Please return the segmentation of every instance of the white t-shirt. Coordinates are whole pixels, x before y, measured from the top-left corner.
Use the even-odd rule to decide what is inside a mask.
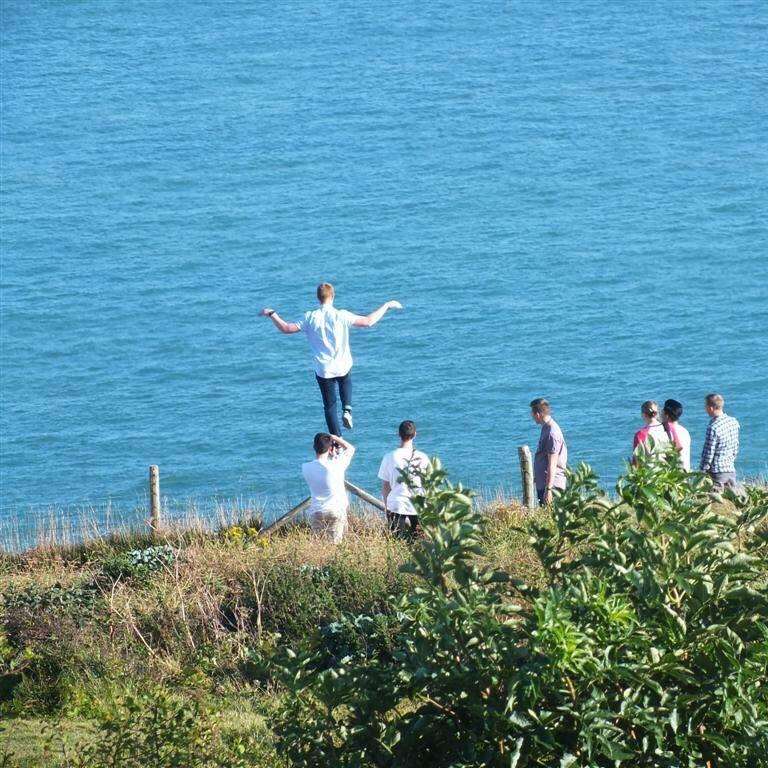
[[[680,455],[682,466],[686,471],[690,471],[691,467],[691,439],[689,431],[680,424],[676,422],[673,426],[675,433],[680,444]]]
[[[413,515],[417,513],[411,501],[414,491],[400,480],[400,471],[408,467],[412,470],[423,470],[428,467],[429,461],[427,455],[410,447],[406,448],[401,447],[385,455],[381,463],[378,475],[379,479],[389,483],[391,487],[386,504],[388,512],[404,515]],[[413,477],[418,489],[421,485],[420,479],[415,473]]]
[[[349,505],[348,497],[344,486],[346,470],[350,464],[351,458],[346,451],[331,458],[327,453],[321,458],[302,464],[302,473],[309,487],[312,499],[308,510],[310,514],[320,513],[333,514],[341,516],[345,514]]]
[[[351,369],[353,362],[349,344],[349,329],[355,318],[354,314],[345,310],[338,310],[330,304],[326,304],[315,310],[306,312],[303,320],[298,323],[301,330],[305,332],[313,354],[315,373],[321,378],[331,378],[345,376]]]

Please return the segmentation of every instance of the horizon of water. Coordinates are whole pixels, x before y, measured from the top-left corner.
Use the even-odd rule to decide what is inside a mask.
[[[348,3],[272,5],[172,3],[29,3],[7,0],[2,9],[2,179],[0,520],[23,517],[38,507],[110,506],[127,514],[146,501],[147,465],[160,465],[162,494],[180,500],[251,499],[269,509],[304,497],[299,464],[311,457],[311,436],[325,425],[305,338],[280,336],[257,311],[269,304],[291,321],[314,306],[314,286],[323,279],[337,285],[337,305],[363,314],[392,298],[406,305],[372,329],[353,332],[356,457],[349,477],[372,492],[381,455],[394,446],[398,421],[416,419],[421,449],[441,456],[453,479],[481,489],[519,490],[516,446],[538,439],[527,405],[534,396],[548,396],[566,436],[572,462],[589,461],[610,486],[628,458],[642,400],[675,397],[684,403],[696,461],[706,424],[702,396],[720,390],[742,425],[741,477],[768,474],[767,46],[768,6],[759,2],[454,4]]]

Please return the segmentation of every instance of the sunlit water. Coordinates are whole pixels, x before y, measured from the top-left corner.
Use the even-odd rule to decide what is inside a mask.
[[[324,420],[304,338],[279,336],[256,312],[267,303],[292,320],[314,305],[314,286],[322,279],[336,283],[339,305],[362,313],[393,297],[407,306],[372,330],[355,332],[355,482],[375,490],[378,463],[403,417],[418,421],[422,449],[441,455],[455,479],[486,489],[518,486],[516,446],[537,439],[526,405],[536,395],[551,397],[575,462],[590,461],[608,484],[622,470],[645,398],[683,400],[697,456],[704,436],[703,394],[721,390],[742,427],[741,475],[765,474],[768,461],[768,257],[766,252],[768,5],[760,2],[290,3],[6,2],[3,9],[2,517],[29,515],[29,505],[110,503],[127,514],[144,499],[147,465],[160,464],[164,494],[182,499],[245,498],[273,507],[304,496],[299,468]]]

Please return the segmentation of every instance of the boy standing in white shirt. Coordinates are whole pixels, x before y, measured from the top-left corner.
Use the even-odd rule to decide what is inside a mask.
[[[418,493],[421,486],[421,481],[418,473],[427,469],[429,465],[429,460],[426,454],[415,449],[414,442],[417,433],[414,421],[405,420],[399,426],[400,447],[384,456],[377,476],[382,482],[382,496],[386,509],[387,520],[391,531],[397,535],[414,535],[418,529],[418,516],[411,500],[414,493]],[[403,479],[402,474],[404,469],[416,488],[411,488]]]
[[[355,453],[355,447],[340,437],[318,432],[315,436],[313,445],[316,456],[315,460],[302,464],[302,473],[310,489],[311,503],[308,511],[310,522],[313,532],[331,539],[336,545],[342,540],[347,524],[347,513],[349,502],[345,487],[345,474]]]
[[[317,297],[321,305],[318,309],[306,312],[302,321],[295,323],[288,323],[281,318],[274,309],[264,308],[261,314],[270,318],[278,330],[286,335],[305,331],[313,354],[316,379],[321,390],[327,427],[330,433],[337,436],[341,435],[341,424],[338,413],[337,389],[340,397],[343,411],[342,422],[347,429],[353,429],[351,369],[353,362],[349,344],[349,327],[373,327],[391,309],[403,309],[398,301],[388,301],[367,316],[358,316],[346,310],[337,310],[334,306],[335,290],[330,283],[321,283],[317,289]]]

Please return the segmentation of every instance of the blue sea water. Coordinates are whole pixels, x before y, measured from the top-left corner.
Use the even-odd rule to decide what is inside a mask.
[[[478,488],[517,487],[516,446],[537,440],[526,405],[534,395],[550,397],[575,461],[588,461],[612,484],[628,455],[643,399],[683,400],[697,455],[706,423],[702,395],[721,390],[743,427],[739,471],[754,476],[768,471],[768,5],[760,0],[649,2],[245,2],[37,2],[4,0],[2,7],[2,519],[25,514],[34,505],[105,502],[130,510],[145,497],[147,465],[160,464],[164,495],[182,498],[255,498],[269,505],[303,496],[299,465],[311,455],[311,436],[325,426],[305,338],[280,336],[257,312],[268,304],[292,320],[314,305],[314,286],[323,279],[336,284],[339,305],[363,313],[394,297],[406,306],[373,329],[354,333],[356,483],[375,490],[377,465],[403,417],[418,421],[422,449],[441,456],[455,478]]]

